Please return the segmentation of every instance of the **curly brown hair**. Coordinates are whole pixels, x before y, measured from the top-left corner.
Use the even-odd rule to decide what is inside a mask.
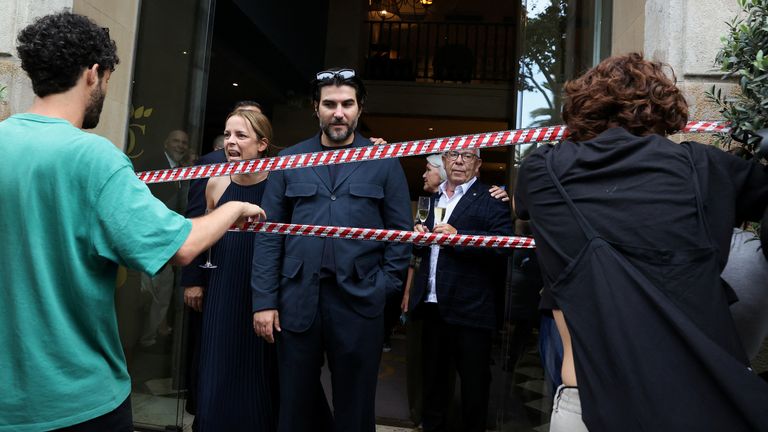
[[[684,127],[688,118],[688,106],[680,90],[676,87],[674,73],[670,67],[671,79],[665,74],[663,63],[645,60],[640,53],[631,53],[627,55],[610,57],[588,71],[582,76],[565,84],[565,100],[563,110],[563,117],[568,127],[570,138],[577,141],[590,139],[611,127],[623,127],[631,133],[640,136],[655,134],[664,135],[678,131]]]

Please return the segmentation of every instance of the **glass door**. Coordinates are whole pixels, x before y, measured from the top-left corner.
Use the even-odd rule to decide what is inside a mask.
[[[208,59],[212,0],[172,0],[163,2],[145,1],[141,5],[133,81],[127,152],[137,171],[142,171],[189,165],[197,159],[199,153]],[[121,337],[132,381],[132,404],[134,421],[138,430],[180,430],[191,423],[192,417],[185,412],[187,382],[186,377],[188,349],[187,311],[183,304],[183,294],[179,287],[180,268],[168,264],[156,275],[148,275],[121,269],[116,298]],[[151,192],[172,210],[184,214],[188,188],[187,181],[150,185]]]

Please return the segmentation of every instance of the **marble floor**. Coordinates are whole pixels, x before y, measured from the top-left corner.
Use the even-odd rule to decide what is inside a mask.
[[[488,419],[488,430],[502,432],[547,432],[551,405],[550,390],[545,382],[536,347],[535,333],[513,371],[503,369],[504,348],[503,337],[494,346],[493,362],[491,366],[492,380]],[[184,431],[190,431],[194,417],[184,411],[184,399],[179,397],[171,378],[163,377],[169,369],[156,366],[154,368],[142,368],[143,373],[134,375],[134,391],[132,395],[134,418],[138,428],[160,427],[180,425]],[[376,431],[385,432],[408,432],[420,430],[410,418],[406,374],[407,365],[406,340],[404,334],[395,334],[392,340],[392,351],[383,353],[377,390],[377,413],[379,425]],[[460,412],[460,397],[457,393],[452,411]],[[327,369],[323,375],[324,387],[330,385]],[[159,358],[151,362],[155,365],[159,364]],[[461,385],[457,379],[456,389]]]

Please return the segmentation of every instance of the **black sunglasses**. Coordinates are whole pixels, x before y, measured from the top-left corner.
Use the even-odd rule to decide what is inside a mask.
[[[331,80],[338,76],[345,80],[350,79],[356,76],[355,70],[351,69],[341,69],[336,71],[328,70],[319,72],[316,74],[316,78],[318,81]]]

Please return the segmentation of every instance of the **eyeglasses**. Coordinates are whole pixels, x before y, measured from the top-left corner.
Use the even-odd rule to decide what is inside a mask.
[[[336,71],[331,70],[321,71],[316,74],[316,79],[319,81],[327,80],[331,80],[335,77],[338,76],[345,80],[350,79],[356,76],[355,70],[351,69],[341,69]]]
[[[472,162],[479,158],[475,153],[469,152],[462,152],[462,153],[455,151],[448,151],[443,154],[453,161],[457,160],[460,155],[464,161],[468,162]]]

